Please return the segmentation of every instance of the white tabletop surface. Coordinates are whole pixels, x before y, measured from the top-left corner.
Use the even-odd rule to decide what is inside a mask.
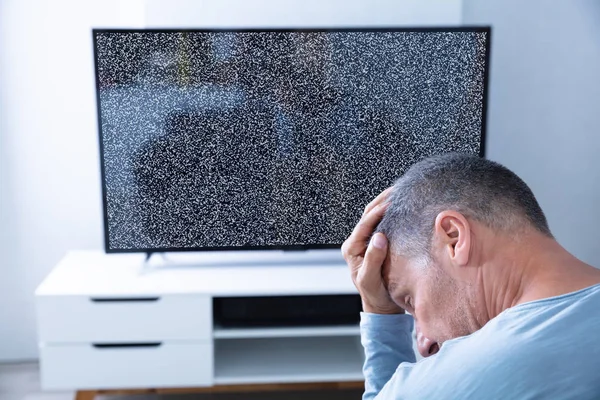
[[[158,296],[164,294],[186,294],[195,293],[216,296],[249,296],[327,294],[353,294],[357,292],[350,278],[348,269],[340,255],[331,253],[323,257],[316,253],[307,254],[303,257],[287,257],[284,253],[274,257],[271,252],[262,263],[260,253],[239,252],[230,260],[223,254],[188,255],[179,259],[173,255],[154,255],[149,262],[145,262],[145,254],[106,254],[101,251],[74,251],[67,254],[40,285],[35,294],[39,296],[74,295],[97,296]]]

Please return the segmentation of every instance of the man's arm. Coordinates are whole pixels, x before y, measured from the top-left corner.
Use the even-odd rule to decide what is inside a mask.
[[[368,313],[361,313],[360,329],[361,333],[361,342],[365,351],[365,362],[363,368],[365,379],[365,391],[363,395],[363,400],[369,400],[374,399],[391,377],[402,362],[409,362],[414,363],[416,359],[413,349],[413,343],[411,335],[414,323],[412,316],[404,314],[385,315]]]
[[[393,375],[399,364],[406,360],[414,362],[415,357],[412,347],[411,333],[413,325],[413,318],[404,314],[404,310],[392,300],[382,278],[382,266],[387,256],[388,250],[387,238],[381,233],[373,234],[387,207],[387,198],[391,191],[389,187],[367,205],[361,218],[350,236],[342,246],[342,253],[350,269],[351,277],[361,296],[364,311],[361,315],[361,333],[362,343],[365,349],[366,360],[363,368],[366,382],[366,389],[363,400],[373,399],[383,388]]]

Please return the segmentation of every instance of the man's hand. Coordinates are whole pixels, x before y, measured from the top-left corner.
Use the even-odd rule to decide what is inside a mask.
[[[372,237],[367,247],[367,242],[383,216],[388,205],[387,200],[392,188],[388,188],[367,205],[360,220],[350,236],[342,246],[342,253],[350,269],[353,281],[361,296],[363,304],[363,310],[368,313],[385,314],[395,314],[404,313],[404,310],[392,301],[384,285],[382,275],[382,266],[387,255],[388,247],[387,239],[382,233],[378,233]]]

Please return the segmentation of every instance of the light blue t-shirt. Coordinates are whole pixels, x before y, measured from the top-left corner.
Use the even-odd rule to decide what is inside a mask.
[[[361,313],[361,335],[366,357],[364,366],[365,384],[364,400],[430,399],[600,399],[600,284],[579,291],[555,297],[525,303],[505,310],[475,333],[445,342],[437,354],[415,363],[412,338],[413,318],[408,315],[381,315]]]

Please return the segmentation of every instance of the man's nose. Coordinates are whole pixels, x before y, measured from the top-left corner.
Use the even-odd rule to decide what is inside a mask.
[[[417,324],[416,328],[417,342],[417,347],[420,354],[424,357],[428,357],[438,352],[440,348],[438,343],[428,338],[422,333]]]

